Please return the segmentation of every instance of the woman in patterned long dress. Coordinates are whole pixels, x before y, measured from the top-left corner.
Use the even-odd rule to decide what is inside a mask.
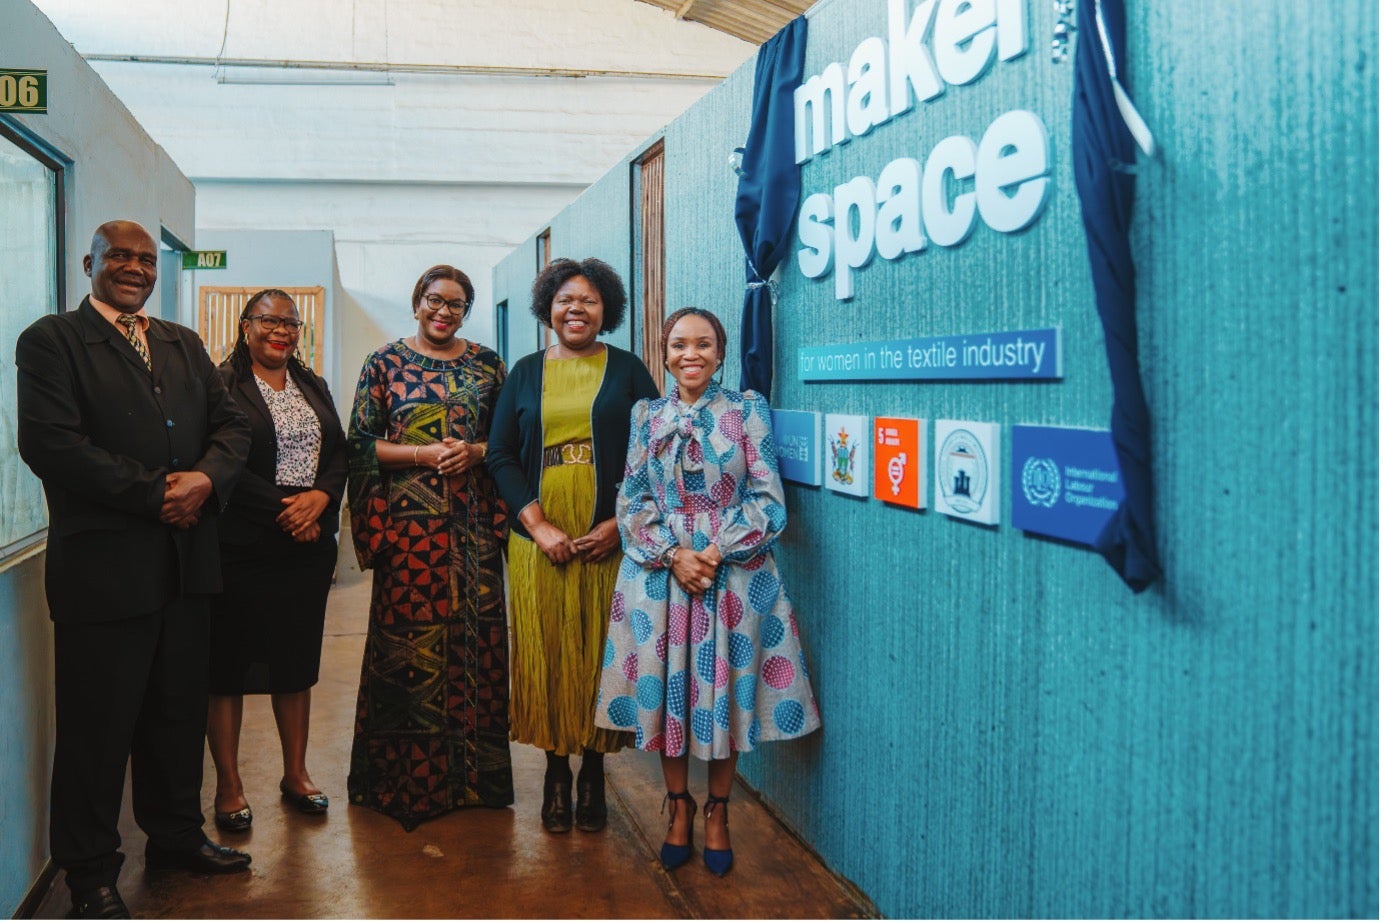
[[[663,327],[663,360],[678,384],[674,394],[635,405],[624,481],[616,508],[625,550],[613,603],[596,719],[597,726],[634,731],[636,747],[660,753],[672,816],[660,858],[670,871],[690,859],[695,802],[688,793],[688,753],[709,762],[703,858],[707,868],[722,876],[732,865],[726,810],[737,756],[766,741],[799,738],[821,726],[792,609],[771,551],[787,522],[767,404],[759,393],[726,391],[711,379],[726,355],[726,333],[715,315],[696,307],[674,311]]]
[[[502,570],[506,515],[483,461],[495,403],[507,372],[496,353],[456,335],[473,302],[474,288],[465,273],[446,265],[430,268],[417,282],[412,298],[417,334],[384,346],[366,359],[358,386],[349,430],[349,499],[353,537],[360,567],[374,569],[370,614],[360,685],[348,785],[349,801],[393,816],[409,831],[424,820],[456,808],[475,805],[505,807],[514,801],[508,742],[508,653]]]
[[[543,748],[547,754],[541,821],[547,832],[566,833],[574,823],[583,831],[596,832],[606,825],[603,755],[628,745],[630,734],[595,728],[592,721],[611,597],[619,564],[619,534],[614,521],[616,492],[623,473],[631,407],[637,399],[658,395],[649,371],[636,356],[598,341],[597,335],[620,326],[626,303],[624,287],[615,271],[602,261],[559,259],[550,264],[534,282],[530,310],[557,335],[552,347],[518,360],[499,401],[488,463],[513,514],[509,559],[514,640],[512,730],[514,739]],[[582,753],[574,812],[569,755]]]

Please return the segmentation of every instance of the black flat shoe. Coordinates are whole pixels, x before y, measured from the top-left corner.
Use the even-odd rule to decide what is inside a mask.
[[[217,828],[227,832],[241,832],[250,829],[253,821],[253,815],[249,805],[236,811],[227,812],[215,811],[214,816],[214,821]]]
[[[298,812],[311,815],[324,813],[328,810],[329,804],[328,796],[322,793],[310,794],[301,794],[290,791],[287,786],[286,782],[281,782],[280,786],[282,799],[290,803]]]
[[[606,826],[608,813],[605,796],[605,781],[603,773],[591,778],[578,775],[576,786],[575,824],[578,829],[587,832],[598,832]]]
[[[115,886],[104,886],[85,890],[72,890],[72,907],[68,917],[74,919],[130,919],[131,915]]]
[[[146,844],[145,857],[145,870],[182,870],[200,873],[217,874],[235,873],[248,870],[251,860],[250,854],[207,841],[197,848],[189,850],[167,849],[151,841]]]
[[[573,815],[571,793],[571,781],[570,776],[565,780],[544,780],[544,796],[541,817],[543,828],[550,833],[566,833],[571,830],[573,823]]]

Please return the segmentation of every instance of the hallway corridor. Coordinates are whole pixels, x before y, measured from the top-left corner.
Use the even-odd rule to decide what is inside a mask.
[[[348,807],[345,781],[369,596],[369,575],[359,572],[347,552],[330,598],[320,683],[315,688],[308,766],[333,805],[324,817],[301,816],[279,801],[280,751],[267,696],[247,698],[240,763],[255,817],[253,829],[245,834],[220,833],[210,821],[215,780],[209,755],[205,763],[203,797],[209,837],[253,853],[250,873],[220,877],[144,871],[144,836],[132,821],[128,784],[121,827],[126,859],[118,886],[136,918],[867,918],[875,914],[867,902],[842,885],[738,783],[732,799],[731,828],[736,850],[736,866],[724,880],[714,878],[698,857],[672,874],[662,870],[657,857],[665,822],[658,810],[663,792],[657,758],[630,751],[607,759],[610,823],[602,834],[547,835],[538,823],[543,754],[529,746],[512,746],[517,803],[507,810],[471,809],[454,812],[406,833],[395,820],[362,808]],[[36,918],[63,918],[70,905],[61,873],[37,910]],[[692,793],[702,801],[706,780],[700,764],[694,767]]]

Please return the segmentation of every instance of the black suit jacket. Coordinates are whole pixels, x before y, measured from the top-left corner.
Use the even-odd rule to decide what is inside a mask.
[[[222,543],[244,545],[284,535],[274,520],[283,510],[282,499],[296,492],[276,485],[277,437],[270,411],[252,375],[238,381],[230,364],[224,363],[217,369],[230,394],[249,419],[252,436],[247,464],[224,511],[221,524]],[[314,486],[331,498],[318,523],[324,536],[336,534],[340,521],[340,504],[347,478],[347,464],[345,436],[325,381],[308,370],[306,378],[290,365],[289,372],[319,419],[322,431],[322,440]]]
[[[217,513],[231,495],[250,446],[249,422],[231,399],[195,331],[152,317],[147,333],[152,372],[123,335],[84,298],[77,311],[42,317],[23,332],[16,345],[19,454],[43,482],[50,516],[45,585],[52,619],[59,622],[90,623],[158,610],[178,595],[214,594],[220,590]],[[214,490],[197,525],[184,531],[159,523],[166,473],[194,470],[207,474]]]

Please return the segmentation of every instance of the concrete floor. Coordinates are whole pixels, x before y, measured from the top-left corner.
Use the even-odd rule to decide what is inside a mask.
[[[699,855],[674,873],[664,872],[657,858],[666,822],[659,812],[663,790],[657,757],[631,751],[607,758],[610,822],[603,833],[546,834],[539,821],[544,756],[531,746],[512,746],[517,803],[507,810],[471,809],[449,813],[406,834],[397,822],[367,809],[347,806],[345,781],[369,596],[369,580],[345,554],[329,603],[321,679],[314,691],[309,771],[333,803],[325,817],[301,816],[279,801],[277,786],[281,771],[277,736],[267,697],[247,698],[240,765],[255,818],[251,832],[222,834],[210,822],[215,778],[207,756],[203,795],[209,836],[252,853],[250,873],[219,877],[172,872],[144,872],[144,836],[133,823],[127,790],[121,828],[126,858],[118,886],[136,918],[865,918],[874,915],[869,904],[840,883],[737,782],[730,815],[737,864],[725,879],[717,879],[702,866]],[[36,918],[63,918],[71,903],[61,873],[36,912]],[[698,764],[691,790],[700,803],[704,798],[705,778]],[[701,843],[700,822],[693,836]]]

